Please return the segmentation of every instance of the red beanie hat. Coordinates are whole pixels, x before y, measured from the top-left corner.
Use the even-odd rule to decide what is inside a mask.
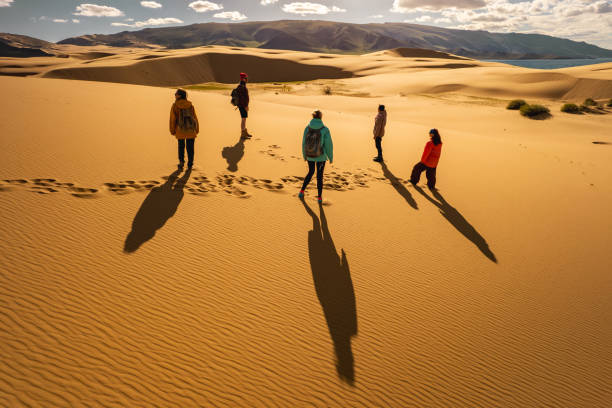
[[[240,78],[243,79],[247,79],[248,77],[249,76],[245,73],[240,73]]]

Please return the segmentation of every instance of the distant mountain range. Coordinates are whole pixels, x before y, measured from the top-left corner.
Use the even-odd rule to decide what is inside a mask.
[[[316,52],[360,54],[400,47],[422,48],[436,50],[474,58],[500,58],[513,59],[536,58],[593,58],[612,57],[612,51],[589,44],[538,34],[492,33],[484,31],[469,31],[403,23],[361,24],[321,21],[284,20],[282,21],[234,23],[215,23],[195,24],[181,27],[149,28],[137,31],[126,31],[110,35],[87,35],[63,40],[58,44],[130,46],[142,47],[149,44],[173,48],[189,48],[207,45],[220,45]]]
[[[23,58],[28,57],[51,56],[54,54],[45,51],[53,48],[54,44],[49,42],[26,36],[4,33],[0,33],[0,56],[7,57],[16,57]]]
[[[495,33],[484,31],[469,31],[403,23],[358,24],[324,21],[285,20],[281,21],[234,23],[207,23],[176,27],[150,28],[107,35],[95,34],[69,38],[57,43],[87,46],[102,45],[121,47],[144,47],[159,46],[175,49],[190,48],[208,45],[218,45],[331,53],[360,54],[402,47],[430,49],[478,59],[512,59],[607,58],[612,57],[612,51],[594,45],[539,34]],[[0,56],[34,56],[38,51],[45,54],[50,47],[43,45],[36,45],[36,41],[52,45],[29,37],[0,34]],[[5,36],[13,36],[12,40],[7,41]],[[22,38],[20,47],[16,39]]]

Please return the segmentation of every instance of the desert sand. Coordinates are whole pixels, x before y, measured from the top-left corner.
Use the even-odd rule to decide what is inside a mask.
[[[3,74],[33,73],[32,77],[1,76],[0,159],[0,406],[337,407],[608,407],[612,398],[612,212],[612,114],[567,115],[558,111],[563,101],[612,98],[612,63],[545,72],[432,54],[409,56],[396,52],[343,56],[221,47],[187,50],[136,50],[71,47],[68,58],[0,59]],[[307,167],[301,157],[301,134],[314,108],[321,109],[334,141],[334,164],[327,167],[323,206],[317,205],[312,183],[303,203],[296,196]],[[193,172],[176,172],[176,141],[168,132],[168,116],[174,90],[165,87],[215,82],[189,91],[201,122]],[[444,144],[436,192],[406,182],[433,126],[440,130]],[[229,103],[227,84],[242,70],[253,79],[250,127],[254,139],[240,141],[239,115]],[[513,96],[550,106],[553,118],[532,121],[504,108]],[[385,103],[390,117],[383,143],[385,165],[374,164],[373,121],[378,103]]]

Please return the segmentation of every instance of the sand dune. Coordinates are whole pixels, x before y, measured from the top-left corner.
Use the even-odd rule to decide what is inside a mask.
[[[447,53],[428,49],[412,48],[397,48],[388,50],[369,54],[373,56],[386,55],[397,57],[410,58],[436,58],[449,59],[466,60],[470,60],[470,58],[462,57]]]
[[[431,94],[450,93],[459,91],[463,94],[496,98],[534,98],[538,100],[565,100],[581,102],[586,98],[607,99],[612,96],[612,79],[589,78],[591,72],[585,72],[586,78],[581,78],[583,71],[574,71],[574,74],[559,72],[560,73],[542,72],[526,69],[519,69],[497,66],[488,66],[475,68],[454,69],[451,75],[446,74],[443,69],[439,71],[424,67],[411,69],[406,72],[382,73],[350,80],[350,86],[356,91],[374,90],[376,95],[388,95]],[[605,67],[612,64],[599,64]]]
[[[499,98],[530,98],[540,100],[564,100],[582,102],[585,98],[606,99],[612,97],[611,63],[548,71],[536,70],[467,59],[436,51],[404,48],[357,56],[213,46],[181,50],[147,50],[98,46],[93,47],[57,45],[67,58],[0,58],[0,75],[37,76],[48,78],[72,79],[156,86],[183,86],[210,82],[221,83],[234,83],[239,72],[247,71],[253,83],[334,80],[328,84],[333,88],[338,86],[352,91],[348,93],[372,96],[391,96],[415,94],[442,94],[460,92],[465,95]]]
[[[0,406],[245,406],[345,406],[522,408],[535,406],[607,408],[612,398],[612,294],[610,245],[612,190],[612,115],[567,115],[558,111],[564,100],[612,98],[612,64],[539,71],[407,49],[357,56],[210,46],[181,50],[59,46],[56,51],[68,57],[0,58],[0,86],[5,94],[0,111],[0,324]],[[334,141],[335,163],[326,167],[325,205],[317,205],[311,185],[303,202],[296,197],[306,171],[300,148],[302,132],[314,108],[321,109]],[[176,142],[168,133],[168,113],[174,86],[207,83],[189,92],[201,122],[196,147],[196,165],[191,172],[176,172]],[[436,192],[407,181],[432,127],[440,128],[444,142]],[[251,140],[240,139],[238,114],[229,103],[228,91],[240,71],[247,71],[252,79]],[[386,104],[390,118],[384,142],[385,164],[374,164],[371,132],[377,104]],[[513,96],[543,103],[553,111],[552,120],[532,121],[504,108]]]
[[[289,60],[277,58],[263,58],[256,56],[219,53],[210,52],[191,56],[151,59],[149,55],[146,60],[134,64],[122,66],[70,68],[56,69],[46,73],[42,76],[49,78],[73,79],[161,86],[176,86],[209,82],[233,83],[240,72],[248,70],[254,82],[290,81],[301,81],[322,78],[344,78],[352,76],[350,72],[345,72],[338,68],[321,65],[307,64],[302,64]]]
[[[543,83],[529,71],[492,66],[484,76],[475,68],[404,72],[340,80],[371,93],[388,92],[377,98],[287,94],[260,89],[253,94],[249,127],[255,138],[239,139],[238,118],[224,93],[189,92],[202,122],[193,172],[175,172],[176,141],[166,131],[173,90],[113,83],[0,77],[0,85],[7,96],[0,111],[0,209],[0,406],[313,406],[468,407],[519,408],[539,406],[605,408],[612,399],[611,253],[609,248],[611,191],[611,115],[560,115],[558,101],[547,101],[556,113],[552,121],[532,121],[504,109],[504,100],[468,96],[458,86],[453,94],[397,96],[407,80],[435,83],[450,72],[474,89],[512,72],[514,85],[545,93],[567,81],[566,73]],[[325,205],[317,206],[311,186],[303,203],[295,197],[306,168],[300,156],[301,134],[314,106],[322,109],[334,140],[335,162],[327,167]],[[432,127],[439,127],[445,143],[435,193],[406,182]],[[389,112],[384,166],[373,163],[372,122],[378,102],[386,104]],[[128,56],[119,56],[112,62],[121,66]]]
[[[82,53],[78,53],[73,55],[75,58],[87,60],[93,60],[101,58],[103,58],[116,55],[117,54],[105,52],[84,52]]]

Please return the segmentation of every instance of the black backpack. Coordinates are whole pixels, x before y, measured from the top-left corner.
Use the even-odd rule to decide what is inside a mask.
[[[239,94],[238,87],[234,89],[233,89],[231,93],[231,104],[234,106],[238,106],[239,98]]]
[[[307,157],[315,158],[320,156],[323,152],[321,140],[321,130],[324,128],[316,129],[308,126],[308,128],[305,140],[305,153]]]

